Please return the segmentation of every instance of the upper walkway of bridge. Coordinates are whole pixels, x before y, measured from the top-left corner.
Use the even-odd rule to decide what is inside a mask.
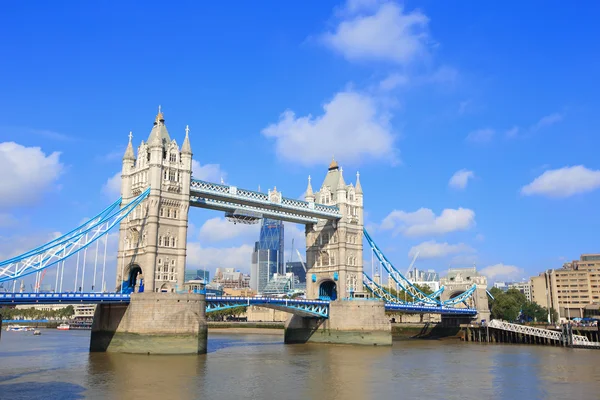
[[[306,224],[317,223],[319,219],[338,220],[342,218],[338,206],[326,205],[284,197],[276,189],[265,193],[239,188],[235,186],[214,183],[193,179],[190,188],[190,205],[227,212],[234,214],[242,214],[259,218],[272,218],[290,222]]]

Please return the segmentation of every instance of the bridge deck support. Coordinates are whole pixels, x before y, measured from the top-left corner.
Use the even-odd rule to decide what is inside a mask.
[[[132,293],[130,304],[99,304],[96,309],[91,335],[90,346],[90,352],[111,352],[153,354],[197,354],[206,353],[207,345],[207,325],[205,315],[205,296],[200,294],[149,293]]]
[[[388,346],[392,344],[391,324],[385,314],[384,302],[369,300],[339,300],[330,302],[328,320],[303,317],[293,314],[285,323],[285,343],[304,343],[309,342],[362,345],[381,345]]]

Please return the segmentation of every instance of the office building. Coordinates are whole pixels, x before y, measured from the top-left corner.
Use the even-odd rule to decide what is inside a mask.
[[[184,276],[184,281],[186,282],[194,280],[205,280],[206,282],[210,282],[210,273],[208,270],[200,269],[188,270],[186,269]]]
[[[213,283],[224,288],[233,288],[238,289],[245,288],[249,287],[250,281],[250,277],[244,274],[240,271],[233,268],[216,268],[215,276],[212,282]]]
[[[263,219],[258,243],[256,241],[252,257],[250,287],[258,293],[262,293],[274,273],[285,273],[284,266],[284,226],[282,221],[267,219]]]
[[[291,273],[296,277],[298,278],[299,283],[306,283],[306,271],[304,266],[302,262],[298,261],[294,262],[287,262],[286,265],[286,271],[287,273]]]
[[[553,308],[557,311],[561,319],[582,318],[588,316],[595,316],[600,313],[598,309],[600,305],[600,254],[582,254],[580,259],[564,264],[562,268],[548,270],[530,279],[531,295],[533,301],[544,307]]]

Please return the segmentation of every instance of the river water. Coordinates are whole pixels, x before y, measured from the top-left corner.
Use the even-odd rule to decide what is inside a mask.
[[[2,332],[0,343],[0,399],[207,399],[317,399],[321,400],[386,399],[600,399],[600,351],[519,345],[498,345],[442,341],[411,340],[394,342],[392,347],[364,347],[314,344],[300,345],[283,345],[283,335],[209,333],[208,354],[199,356],[155,356],[100,353],[88,354],[89,331],[61,331],[44,329],[41,336],[33,336],[31,332]]]

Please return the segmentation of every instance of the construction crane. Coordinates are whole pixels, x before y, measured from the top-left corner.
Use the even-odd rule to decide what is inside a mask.
[[[301,263],[305,272],[307,272],[306,264],[305,263],[298,249],[296,249],[296,251],[299,257]]]
[[[417,251],[412,261],[407,270],[406,277],[406,278],[410,280],[409,275],[409,274],[415,263],[417,258],[418,258],[420,252],[418,251]],[[416,280],[416,276],[415,276],[413,280],[414,281]]]
[[[42,281],[46,275],[47,269],[44,269],[42,272],[41,276],[35,288],[35,292],[38,293],[41,286]]]

